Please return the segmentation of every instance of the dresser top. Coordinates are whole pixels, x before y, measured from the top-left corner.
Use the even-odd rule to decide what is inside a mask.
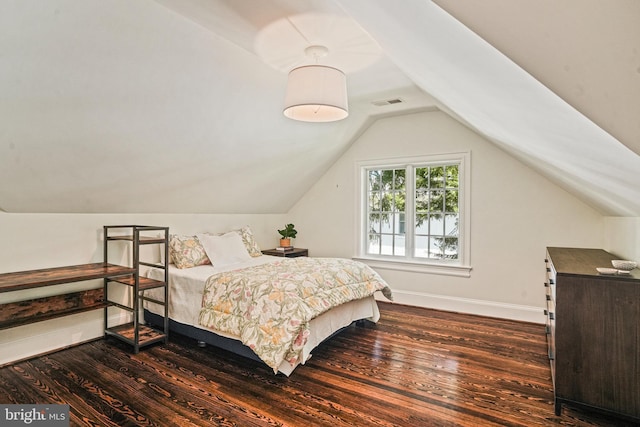
[[[546,249],[557,274],[562,275],[570,275],[593,276],[605,278],[609,279],[613,278],[620,280],[640,281],[640,268],[633,269],[630,274],[604,275],[597,272],[596,267],[613,268],[611,261],[615,259],[621,259],[614,255],[601,249],[572,248],[552,247]]]

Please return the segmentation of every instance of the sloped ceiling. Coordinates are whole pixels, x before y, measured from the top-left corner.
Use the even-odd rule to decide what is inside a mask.
[[[564,100],[636,153],[640,153],[640,20],[640,2],[633,0],[561,0],[518,1],[506,0],[484,0],[480,2],[453,0],[434,0],[434,2],[525,70]]]
[[[585,8],[585,1],[571,0],[556,20],[578,9],[585,20],[567,35],[561,21],[538,25],[528,17],[553,9],[554,2],[525,1],[522,9],[507,6],[509,1],[487,0],[472,13],[455,1],[437,1],[444,7],[561,96],[568,105],[431,1],[311,0],[113,0],[5,0],[0,3],[0,209],[9,212],[91,212],[285,213],[348,147],[352,141],[378,117],[436,108],[446,111],[607,214],[640,216],[639,103],[640,56],[636,26],[618,25],[607,32],[611,45],[588,40],[594,49],[587,49],[573,36],[602,16],[601,10]],[[314,124],[290,121],[281,114],[288,69],[308,61],[301,50],[309,43],[329,46],[327,63],[347,71],[350,116],[341,122]],[[611,18],[638,23],[640,11],[630,0],[606,1]],[[605,58],[612,65],[604,71],[590,72],[592,58]],[[376,106],[371,102],[399,98],[400,104]],[[608,78],[609,69],[623,74]]]

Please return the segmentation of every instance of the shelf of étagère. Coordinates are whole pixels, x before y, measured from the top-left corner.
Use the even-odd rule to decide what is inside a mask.
[[[0,330],[52,319],[69,315],[103,308],[108,305],[104,300],[104,293],[102,288],[69,293],[6,304],[3,304],[0,310]]]
[[[0,274],[0,292],[9,292],[19,290],[36,288],[67,283],[83,281],[130,274],[135,273],[136,269],[129,267],[100,262],[96,263],[42,269]]]
[[[164,237],[143,236],[141,234],[139,237],[139,244],[143,245],[146,244],[158,244],[165,243]],[[121,235],[119,236],[108,236],[107,240],[135,241],[134,235]],[[144,228],[140,230],[144,230]],[[151,228],[154,229],[156,228]]]
[[[139,276],[138,281],[138,290],[142,291],[144,290],[162,287],[166,286],[166,282],[156,280],[141,276]],[[135,286],[135,276],[124,276],[111,279],[107,279],[111,282],[115,282],[123,284],[129,286]]]
[[[55,295],[7,303],[0,303],[0,329],[5,329],[103,308],[107,306],[102,288],[79,291],[67,290],[61,286],[61,292]],[[98,279],[104,279],[130,275],[136,272],[135,268],[105,263],[90,263],[77,265],[31,270],[0,274],[0,293],[17,291]]]
[[[155,329],[145,325],[138,325],[138,344],[140,347],[166,340],[167,335],[161,331]],[[131,345],[136,345],[135,336],[135,328],[133,323],[128,323],[105,329],[105,333]]]

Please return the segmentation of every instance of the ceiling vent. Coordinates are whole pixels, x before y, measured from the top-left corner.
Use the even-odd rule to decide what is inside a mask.
[[[403,102],[403,100],[399,98],[395,98],[393,99],[383,100],[377,101],[373,101],[372,104],[379,107],[389,105],[398,104]]]

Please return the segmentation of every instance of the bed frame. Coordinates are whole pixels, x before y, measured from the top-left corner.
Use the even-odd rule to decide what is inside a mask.
[[[225,337],[206,330],[178,322],[169,318],[169,330],[194,339],[198,341],[198,345],[209,344],[232,352],[239,355],[264,363],[251,349],[243,344],[239,341],[234,339]],[[158,325],[162,325],[163,317],[144,309],[144,319],[149,324]]]
[[[213,332],[178,322],[169,318],[169,330],[188,337],[197,340],[199,346],[203,347],[207,344],[229,351],[236,354],[259,362],[265,364],[249,347],[244,345],[241,341],[219,335]],[[144,309],[144,318],[147,323],[158,326],[163,325],[163,317]],[[354,320],[351,324],[336,331],[321,342],[325,342],[353,325],[364,326],[366,319]]]

